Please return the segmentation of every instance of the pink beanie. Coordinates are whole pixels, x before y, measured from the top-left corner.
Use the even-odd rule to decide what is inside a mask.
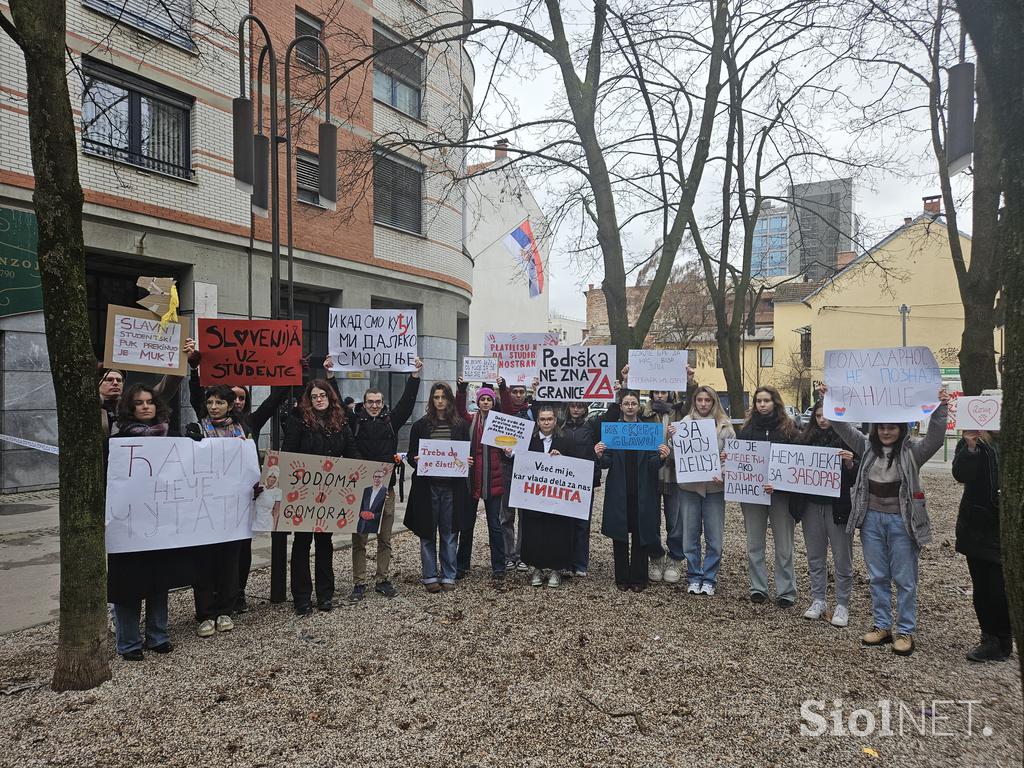
[[[482,387],[477,390],[476,396],[476,400],[479,405],[480,397],[486,396],[490,397],[492,401],[496,402],[496,396],[494,390],[488,387]]]

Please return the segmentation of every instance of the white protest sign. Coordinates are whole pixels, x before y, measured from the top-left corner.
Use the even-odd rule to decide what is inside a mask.
[[[161,329],[161,320],[150,312],[116,305],[108,305],[107,328],[104,359],[104,367],[161,374],[184,375],[187,365],[182,349],[181,324],[174,322],[167,323],[166,329]]]
[[[255,443],[251,440],[221,438],[196,441],[189,438],[150,437],[123,437],[110,439],[106,496],[106,545],[108,553],[169,549],[251,538],[253,485],[261,478]]]
[[[334,371],[364,371],[368,370],[402,372],[414,371],[417,354],[417,334],[416,313],[415,309],[392,310],[349,309],[330,308],[328,345],[330,356],[334,359]]]
[[[723,473],[725,500],[730,501],[766,505],[770,504],[770,496],[763,489],[768,477],[771,443],[764,441],[734,440],[725,440],[726,459],[723,465]]]
[[[615,346],[554,346],[540,348],[538,357],[539,371],[539,383],[535,396],[535,400],[564,402],[581,401],[613,401],[615,397],[614,389],[616,353]]]
[[[484,338],[484,356],[499,358],[500,373],[509,386],[517,384],[529,386],[538,374],[538,351],[540,347],[557,345],[561,341],[558,333],[509,333],[487,332]]]
[[[516,453],[527,451],[531,440],[534,422],[530,420],[513,416],[492,410],[488,414],[481,441],[485,445],[492,446],[503,449],[510,448]]]
[[[955,416],[957,429],[966,430],[1000,431],[1002,399],[1001,395],[984,395],[980,396],[961,396],[956,399],[956,405]]]
[[[672,439],[673,459],[675,466],[677,483],[709,482],[722,476],[721,461],[717,435],[716,423],[714,419],[699,419],[673,422],[676,432]]]
[[[836,497],[840,496],[842,461],[839,448],[777,444],[771,444],[771,451],[768,480],[775,490],[790,491],[814,495]]]
[[[509,507],[554,514],[585,520],[589,518],[594,470],[594,461],[527,451],[516,456],[514,461],[509,501]]]
[[[828,388],[825,395],[824,414],[829,420],[850,422],[903,423],[918,422],[930,415],[937,406],[937,393],[942,384],[941,372],[930,350],[925,346],[852,350],[827,350],[824,357],[824,379]]]
[[[433,440],[421,440],[419,444],[416,474],[420,476],[439,477],[468,477],[468,460],[470,453],[470,441]]]
[[[495,382],[499,374],[499,359],[491,357],[479,357],[467,356],[463,358],[462,377],[465,381],[476,382]]]
[[[630,389],[654,391],[685,391],[687,387],[687,368],[688,354],[686,350],[653,349],[651,350],[629,350],[629,361],[628,384]]]

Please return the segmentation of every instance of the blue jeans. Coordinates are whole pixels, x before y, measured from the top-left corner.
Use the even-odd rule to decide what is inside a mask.
[[[676,495],[679,500],[680,513],[677,527],[681,529],[679,534],[682,539],[687,565],[687,579],[690,584],[710,583],[715,586],[722,554],[725,518],[725,507],[724,492],[708,493],[703,497],[695,492],[679,489]],[[706,548],[702,559],[701,548],[701,535],[703,531]]]
[[[662,495],[666,528],[666,545],[669,558],[678,562],[684,561],[685,556],[684,531],[680,524],[682,504],[680,494],[681,489],[677,488],[672,494]]]
[[[440,537],[440,568],[441,574],[440,583],[455,584],[458,535],[454,530],[454,496],[452,486],[443,482],[431,481],[431,505],[433,524],[437,533],[429,539],[421,538],[420,547],[422,574],[422,584],[438,583],[438,553],[436,537]]]
[[[891,584],[895,582],[897,594],[897,611],[896,634],[913,634],[916,629],[916,603],[918,580],[919,547],[907,531],[901,515],[867,510],[861,530],[861,539],[865,563],[869,574],[874,625],[880,629],[891,629],[893,625],[891,603]]]
[[[494,496],[483,500],[487,521],[492,573],[500,574],[505,572],[504,534],[500,519],[502,500],[502,496]],[[472,522],[469,528],[459,533],[457,560],[457,570],[460,574],[470,571],[474,530],[476,519],[475,509]]]
[[[590,514],[587,519],[576,519],[575,524],[573,543],[574,565],[574,571],[581,572],[587,572],[589,564],[589,550],[591,521],[593,510],[593,493],[591,497]]]
[[[140,633],[140,622],[142,610],[142,599],[126,603],[114,603],[113,607],[116,635],[116,652],[122,654],[142,649],[143,645]],[[146,620],[145,630],[147,647],[157,646],[169,641],[168,624],[168,592],[164,591],[145,598]]]

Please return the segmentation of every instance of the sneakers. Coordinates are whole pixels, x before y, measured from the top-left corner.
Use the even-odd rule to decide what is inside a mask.
[[[704,582],[700,589],[700,594],[708,596],[715,596],[715,585],[710,582]]]
[[[145,657],[143,652],[141,649],[137,649],[121,654],[122,658],[126,661],[143,661]]]
[[[507,571],[516,569],[517,564],[515,560],[511,559],[507,559],[505,563],[505,567]]]
[[[450,592],[456,590],[456,585],[453,583],[441,583],[441,590],[445,592]]]
[[[750,601],[754,604],[764,604],[767,600],[767,595],[764,593],[759,591],[755,591],[750,593]]]
[[[437,582],[433,582],[425,584],[425,588],[428,593],[435,594],[441,592],[441,585]]]
[[[967,660],[974,662],[1003,661],[1008,659],[1010,655],[1010,651],[1006,650],[1007,644],[995,636],[983,633],[979,645],[971,649],[966,655]]]
[[[296,602],[294,605],[294,611],[296,615],[300,617],[309,616],[313,611],[312,605],[307,602]]]
[[[552,570],[548,578],[547,582],[547,586],[551,588],[557,588],[561,586],[562,582],[562,578],[560,572],[557,570]]]
[[[317,602],[316,607],[318,611],[323,612],[331,612],[333,609],[333,603],[332,599],[325,599]]]
[[[349,602],[354,604],[364,599],[365,593],[365,585],[359,584],[354,586],[349,598]]]
[[[198,626],[197,631],[197,636],[204,638],[214,635],[216,631],[215,621],[211,619],[203,620]]]
[[[837,605],[831,619],[831,624],[836,627],[845,627],[848,625],[849,613],[847,606],[841,605]]]
[[[215,628],[217,632],[227,632],[233,630],[235,626],[233,621],[229,615],[221,615],[217,617],[215,624]]]
[[[787,597],[778,597],[776,601],[776,605],[780,608],[786,609],[795,606],[795,599]]]
[[[575,577],[582,578],[586,577],[589,573],[584,569],[576,569],[573,574]]]
[[[520,571],[524,571],[524,572],[529,570],[529,566],[524,562],[520,561],[516,564],[516,568]]]
[[[889,629],[882,629],[874,626],[871,631],[864,635],[861,640],[862,646],[879,646],[893,642],[892,634]]]
[[[701,586],[699,583],[689,582],[686,593],[696,595],[700,594],[701,590]]]
[[[541,569],[534,568],[532,572],[531,579],[531,585],[537,587],[543,585],[544,581],[544,577]]]
[[[664,569],[663,574],[663,580],[667,583],[672,584],[679,583],[681,576],[681,572],[679,562],[670,559]]]
[[[397,595],[397,591],[389,580],[383,580],[385,581],[378,582],[375,587],[375,592],[380,594],[389,599],[393,598]]]
[[[652,582],[659,582],[663,580],[665,565],[665,557],[660,558],[651,558],[649,564],[648,579]]]
[[[912,635],[900,633],[897,633],[893,642],[893,653],[900,656],[909,656],[913,653],[914,647],[914,643]]]
[[[803,617],[804,619],[813,620],[820,620],[827,610],[827,606],[824,600],[813,600],[809,608],[804,612]]]

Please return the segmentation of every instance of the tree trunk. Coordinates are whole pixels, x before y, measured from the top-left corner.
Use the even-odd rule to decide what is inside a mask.
[[[78,177],[76,136],[67,83],[65,51],[66,17],[64,0],[8,0],[15,29],[4,26],[23,50],[27,71],[30,142],[35,183],[33,200],[38,221],[38,259],[41,274],[49,354],[59,422],[60,544],[60,609],[59,642],[52,686],[55,691],[93,688],[111,677],[106,638],[106,570],[104,512],[103,444],[97,398],[95,361],[89,337],[82,223],[83,194]]]

